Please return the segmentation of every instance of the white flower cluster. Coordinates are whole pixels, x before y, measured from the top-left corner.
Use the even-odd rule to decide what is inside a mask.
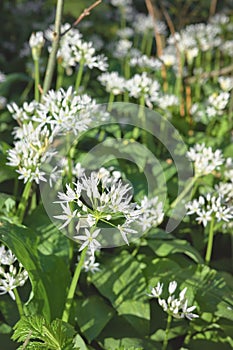
[[[133,44],[130,40],[126,39],[121,39],[115,43],[115,45],[113,53],[112,53],[114,57],[120,59],[124,58],[128,56],[130,56],[130,51],[132,48]]]
[[[196,144],[193,148],[192,146],[187,153],[187,157],[194,163],[195,176],[199,176],[206,175],[211,173],[215,170],[218,170],[220,166],[224,163],[224,159],[222,153],[222,151],[220,150],[213,151],[211,147],[206,147],[204,143],[200,144]]]
[[[228,77],[220,76],[218,79],[218,81],[222,90],[226,92],[231,91],[233,88],[233,77]]]
[[[209,193],[205,196],[201,196],[197,199],[195,199],[186,205],[187,210],[187,215],[191,215],[196,214],[197,216],[196,220],[197,220],[199,224],[203,224],[204,227],[206,227],[208,223],[214,219],[218,222],[222,221],[229,222],[229,220],[233,219],[233,206],[226,205],[225,198],[219,195],[217,197]]]
[[[133,26],[135,30],[136,33],[144,34],[145,32],[154,30],[154,21],[152,17],[150,15],[146,15],[142,13],[137,13],[134,19]],[[165,23],[162,21],[158,21],[157,19],[156,24],[156,28],[159,34],[166,35],[167,29]]]
[[[108,93],[112,93],[113,95],[117,95],[122,93],[124,90],[125,82],[126,82],[124,78],[119,76],[118,72],[113,72],[109,73],[104,73],[99,76],[98,79],[100,81],[101,85],[103,85]]]
[[[51,147],[56,136],[71,131],[77,135],[89,127],[94,117],[95,111],[97,107],[95,101],[86,95],[79,96],[70,88],[66,91],[62,89],[55,91],[51,90],[45,95],[42,102],[40,103],[34,101],[30,103],[24,103],[22,107],[18,107],[15,103],[7,107],[12,114],[13,118],[17,120],[20,126],[14,129],[14,148],[9,150],[8,155],[8,165],[19,168],[16,171],[20,174],[19,179],[23,179],[25,183],[28,181],[34,181],[38,183],[41,181],[46,181],[44,174],[40,169],[42,164],[51,158],[55,154]]]
[[[140,54],[133,57],[130,59],[130,65],[133,67],[137,66],[141,68],[147,68],[155,70],[159,70],[160,69],[162,65],[161,61],[157,59],[152,57],[148,57],[147,55],[143,55]]]
[[[157,225],[162,222],[164,214],[162,204],[158,202],[158,198],[149,200],[146,196],[140,204],[133,203],[132,187],[128,184],[124,184],[121,179],[119,172],[110,173],[107,169],[102,168],[97,172],[91,172],[90,177],[85,175],[78,179],[73,188],[69,185],[66,185],[66,193],[58,192],[58,202],[62,206],[63,214],[54,217],[65,222],[60,228],[67,227],[72,220],[77,220],[76,230],[79,234],[80,229],[84,230],[85,234],[77,235],[73,237],[84,242],[80,249],[88,245],[89,249],[93,252],[99,247],[98,241],[96,239],[101,229],[95,228],[100,220],[119,230],[125,242],[128,244],[127,234],[136,233],[135,229],[131,228],[131,224],[135,224],[144,232]],[[124,223],[115,225],[114,222],[120,218]],[[75,203],[75,209],[71,209],[70,203]]]
[[[151,103],[156,102],[157,102],[159,94],[160,85],[157,80],[152,80],[154,79],[150,78],[146,72],[141,73],[143,74],[135,74],[131,79],[127,81],[126,85],[126,89],[129,91],[129,95],[137,99],[141,97],[144,97],[145,101],[148,106],[151,106]]]
[[[34,60],[38,60],[40,56],[42,48],[43,48],[45,42],[43,34],[43,32],[39,31],[35,33],[32,33],[29,40],[29,45],[31,49],[33,58]]]
[[[32,50],[34,48],[39,48],[40,50],[43,46],[45,41],[44,39],[43,32],[39,31],[38,32],[32,33],[29,40],[29,44]]]
[[[141,202],[137,207],[140,211],[140,215],[138,218],[138,223],[142,228],[144,232],[148,230],[152,227],[154,227],[161,223],[163,221],[164,215],[163,206],[162,202],[158,202],[158,197],[155,197],[150,199],[146,196],[145,195]]]
[[[97,68],[104,71],[108,68],[107,59],[104,55],[96,55],[96,50],[94,47],[92,42],[85,42],[82,38],[81,32],[75,28],[70,29],[70,25],[67,23],[62,25],[61,32],[61,37],[60,46],[57,55],[58,59],[60,60],[62,65],[66,70],[67,74],[71,74],[71,68],[76,66],[77,64],[81,62],[90,69]],[[53,31],[52,27],[44,33],[48,40],[52,41]]]
[[[10,249],[8,249],[3,245],[1,245],[0,248],[0,295],[4,294],[9,293],[9,294],[13,300],[15,300],[15,296],[13,290],[18,287],[24,285],[28,278],[28,274],[27,272],[23,267],[17,260],[15,256]]]
[[[131,6],[132,4],[132,0],[112,0],[110,1],[113,6],[118,7]]]
[[[206,112],[209,117],[212,117],[218,115],[222,115],[229,101],[230,97],[230,93],[226,92],[220,92],[219,94],[217,93],[213,93],[213,94],[209,96],[208,101],[207,111]],[[212,110],[212,114],[211,112]]]
[[[163,292],[163,283],[159,283],[153,288],[151,288],[151,294],[148,296],[158,298],[158,302],[165,312],[174,317],[179,319],[186,318],[190,320],[200,317],[198,315],[193,313],[193,312],[196,308],[196,306],[192,306],[188,307],[188,300],[185,296],[187,290],[187,286],[179,293],[179,297],[177,299],[175,295],[176,294],[174,294],[177,288],[177,281],[173,281],[169,283],[168,290],[169,295],[167,299],[168,300],[162,299],[161,300],[161,296]]]

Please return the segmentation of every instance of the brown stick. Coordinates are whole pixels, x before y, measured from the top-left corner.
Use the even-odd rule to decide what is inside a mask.
[[[74,27],[78,25],[83,19],[85,17],[91,14],[89,13],[103,1],[101,0],[97,0],[97,1],[87,8],[83,10],[83,11],[79,17],[72,23],[74,24],[71,24],[70,28],[69,28],[64,32],[60,35],[63,36],[68,32]]]
[[[209,17],[211,17],[215,14],[217,5],[217,0],[211,0],[210,9],[209,13]]]
[[[219,70],[215,70],[210,72],[205,72],[198,76],[199,77],[193,76],[185,79],[186,82],[190,84],[194,83],[195,81],[201,79],[199,78],[207,79],[205,78],[216,77],[221,75],[225,75],[231,72],[233,72],[233,64]]]
[[[157,23],[157,18],[155,13],[155,9],[151,1],[152,0],[145,0],[145,1],[147,8],[148,11],[150,15],[153,19],[154,25],[154,33],[156,42],[157,52],[158,57],[160,57],[162,55],[163,51],[163,46],[161,36],[158,31]]]

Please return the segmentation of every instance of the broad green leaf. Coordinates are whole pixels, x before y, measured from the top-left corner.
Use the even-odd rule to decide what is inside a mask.
[[[148,339],[134,338],[126,338],[118,339],[110,338],[110,337],[105,339],[104,344],[104,349],[111,350],[115,350],[122,349],[122,346],[124,350],[157,350],[162,348],[154,341]]]
[[[92,279],[93,283],[100,293],[106,297],[112,304],[119,314],[123,316],[136,330],[142,334],[148,334],[149,328],[150,311],[148,301],[147,303],[146,288],[147,288],[146,281],[141,270],[140,263],[124,250],[121,254],[113,258],[109,258],[105,263],[105,267],[102,268],[101,271],[95,274]]]
[[[31,302],[35,311],[37,310],[48,320],[53,319],[60,316],[62,312],[66,295],[66,289],[69,283],[70,278],[69,267],[67,264],[67,259],[62,256],[58,256],[51,253],[46,255],[42,252],[38,250],[38,246],[43,242],[43,235],[40,236],[40,233],[22,226],[12,224],[2,219],[0,225],[0,240],[10,248],[28,272],[32,286],[33,294],[31,298]],[[57,232],[58,236],[61,232]]]
[[[57,350],[62,349],[66,350],[75,349],[79,349],[76,345],[74,348],[73,340],[75,332],[73,327],[69,324],[64,322],[59,319],[55,319],[51,324],[47,323],[42,316],[34,316],[30,317],[22,317],[17,323],[14,327],[15,331],[12,337],[12,339],[18,342],[25,342],[28,338],[28,342],[27,349],[36,349]],[[19,348],[23,350],[23,345]]]
[[[164,241],[165,240],[156,239],[156,235],[155,234],[153,241],[152,239],[148,239],[148,244],[150,248],[154,251],[157,256],[161,257],[165,257],[171,254],[180,253],[184,254],[188,256],[196,262],[200,263],[204,262],[198,251],[189,244],[186,240],[176,239],[175,238],[168,240],[168,239]]]
[[[81,331],[90,342],[95,339],[100,333],[112,317],[115,312],[114,309],[109,306],[101,297],[95,296],[90,296],[83,301],[81,300],[77,300],[76,303],[75,313],[77,318],[77,321]]]

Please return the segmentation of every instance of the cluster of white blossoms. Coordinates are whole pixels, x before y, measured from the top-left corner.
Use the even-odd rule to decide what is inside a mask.
[[[132,4],[132,0],[112,0],[110,1],[112,5],[116,7],[120,7],[131,6]]]
[[[107,58],[103,54],[97,55],[96,50],[91,41],[87,42],[82,39],[82,34],[75,28],[71,28],[69,24],[65,23],[61,28],[61,40],[59,44],[59,49],[57,55],[58,59],[66,70],[69,75],[72,71],[71,68],[76,66],[78,64],[83,64],[90,69],[97,68],[102,71],[108,70]],[[53,36],[53,26],[45,32],[46,39],[52,41]]]
[[[104,168],[100,168],[100,170],[91,172],[90,176],[82,175],[74,185],[66,185],[66,192],[58,192],[58,200],[56,203],[60,203],[63,213],[54,217],[64,222],[61,228],[68,226],[72,220],[75,224],[78,235],[74,235],[74,240],[83,241],[80,251],[87,245],[92,253],[101,246],[97,239],[101,229],[97,228],[98,222],[109,224],[109,227],[115,227],[120,233],[124,241],[128,244],[128,240],[127,235],[137,233],[136,228],[143,232],[148,231],[151,227],[156,226],[162,222],[164,214],[162,206],[157,197],[153,199],[144,198],[140,204],[133,202],[132,187],[128,184],[123,183],[120,172],[111,172]],[[121,223],[118,223],[119,219]]]
[[[124,87],[126,82],[124,78],[120,76],[118,72],[113,72],[109,73],[108,72],[101,74],[98,78],[98,79],[103,87],[104,86],[106,90],[108,93],[112,93],[114,95],[118,95],[124,92]]]
[[[152,57],[148,57],[147,55],[143,55],[140,53],[137,55],[136,55],[130,59],[130,65],[133,67],[137,66],[141,68],[147,68],[155,70],[159,70],[161,68],[162,64],[162,62],[156,58]]]
[[[194,164],[195,176],[199,176],[206,175],[211,173],[215,170],[218,170],[220,166],[224,163],[224,158],[221,150],[217,149],[216,151],[213,151],[211,147],[206,147],[204,143],[200,144],[196,144],[193,148],[192,146],[187,153],[187,155],[188,159],[192,161]]]
[[[193,215],[193,214],[197,215],[196,221],[206,227],[209,221],[215,220],[218,222],[222,221],[229,222],[229,220],[233,219],[233,206],[227,205],[224,197],[220,195],[216,196],[209,193],[205,196],[201,196],[197,199],[195,199],[186,205],[187,210],[187,215]]]
[[[1,70],[0,72],[0,83],[4,82],[6,80],[6,76]]]
[[[169,295],[167,299],[167,300],[161,298],[161,296],[163,292],[163,283],[158,282],[157,286],[151,288],[151,294],[149,294],[150,297],[154,297],[158,299],[158,302],[165,312],[174,317],[179,319],[186,318],[190,320],[200,317],[198,315],[193,313],[193,312],[196,308],[196,306],[188,306],[188,300],[185,296],[187,290],[187,286],[179,293],[179,297],[177,299],[175,295],[176,294],[174,294],[177,288],[177,281],[173,281],[169,283],[168,290]]]
[[[43,32],[39,31],[38,32],[32,33],[29,40],[29,46],[30,46],[33,59],[34,60],[38,61],[40,57],[42,48],[43,48],[45,41],[44,37]]]
[[[207,113],[211,118],[211,116],[222,115],[229,101],[230,97],[230,93],[226,92],[221,92],[219,93],[214,93],[211,95],[210,95],[208,99]],[[208,109],[212,109],[213,113],[213,115],[211,115],[210,111],[208,114]]]
[[[233,88],[233,77],[228,77],[220,76],[218,79],[218,81],[222,90],[226,92],[231,91]]]
[[[22,107],[18,107],[15,103],[7,107],[15,120],[16,119],[20,126],[14,129],[14,147],[8,151],[8,165],[18,168],[16,171],[20,174],[18,179],[23,179],[26,184],[27,181],[39,183],[46,180],[44,176],[45,174],[41,169],[41,165],[50,160],[54,156],[54,151],[51,146],[56,136],[72,131],[76,135],[86,130],[90,126],[93,119],[98,114],[96,102],[87,95],[78,95],[70,88],[66,91],[61,89],[57,91],[50,90],[43,98],[41,103],[33,101],[30,103],[24,103]]]
[[[165,35],[167,31],[167,29],[166,24],[162,21],[156,20],[156,22],[154,22],[153,18],[149,15],[148,15],[141,13],[137,13],[132,24],[136,33],[145,34],[145,32],[152,31],[154,30],[154,26],[156,25],[156,29],[160,34]]]
[[[138,99],[142,97],[144,98],[147,105],[151,107],[151,103],[157,102],[159,95],[160,85],[158,81],[153,79],[145,72],[141,73],[143,74],[135,74],[132,78],[128,80],[126,84],[126,88],[129,92],[130,96]]]
[[[121,39],[115,43],[115,45],[114,49],[112,53],[115,58],[122,59],[126,57],[129,57],[131,53],[131,50],[133,45],[132,41],[129,40],[124,38],[125,39]]]
[[[23,267],[17,260],[17,259],[10,249],[7,249],[4,245],[0,245],[0,295],[4,294],[9,293],[9,294],[13,300],[15,300],[14,289],[16,288],[24,285],[28,278],[28,274],[27,272]]]

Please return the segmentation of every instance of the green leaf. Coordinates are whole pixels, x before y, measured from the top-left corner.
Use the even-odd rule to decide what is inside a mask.
[[[95,274],[92,280],[95,286],[103,296],[105,296],[112,304],[119,314],[123,316],[135,329],[138,332],[142,335],[148,334],[149,330],[149,326],[150,312],[148,300],[146,293],[147,284],[140,267],[140,263],[127,252],[123,251],[120,255],[106,261],[101,271]]]
[[[12,339],[18,342],[28,342],[27,348],[36,350],[37,349],[55,350],[64,349],[62,350],[78,349],[77,345],[74,348],[73,340],[75,332],[73,327],[67,323],[64,322],[59,319],[55,319],[51,324],[48,324],[42,316],[38,316],[26,317],[22,317],[17,323],[14,328],[15,331],[12,337]],[[23,349],[23,346],[19,348]]]
[[[76,309],[77,317],[77,321],[81,331],[90,342],[95,339],[100,333],[112,317],[115,311],[111,307],[106,304],[103,299],[97,296],[90,296],[83,301],[78,299],[76,303],[77,311]]]
[[[149,246],[154,252],[157,256],[161,257],[165,257],[171,254],[180,253],[184,254],[188,256],[193,260],[198,263],[203,263],[203,260],[198,251],[189,244],[186,240],[176,239],[177,238],[163,240],[159,239],[156,238],[156,234],[155,233],[154,239],[149,238],[147,241]]]
[[[38,248],[43,241],[43,235],[40,236],[38,232],[29,229],[25,227],[9,223],[8,221],[2,219],[0,225],[0,240],[10,248],[28,272],[32,287],[33,294],[30,299],[29,307],[31,307],[35,313],[39,311],[44,317],[48,320],[58,317],[62,314],[64,303],[66,296],[66,289],[69,284],[70,278],[69,266],[67,263],[68,257],[61,256],[50,253],[46,255],[41,251]],[[57,233],[53,232],[53,234],[59,235],[64,239],[58,230]]]

